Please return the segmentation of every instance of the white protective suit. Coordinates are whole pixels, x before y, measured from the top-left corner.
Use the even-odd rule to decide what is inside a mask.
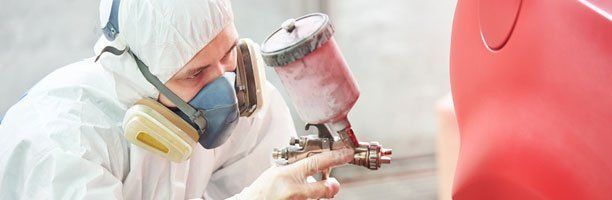
[[[195,198],[220,199],[229,197],[239,192],[273,164],[271,157],[272,148],[282,146],[296,133],[286,104],[275,88],[269,83],[264,91],[266,104],[259,113],[249,118],[240,118],[237,127],[226,143],[214,150],[205,150],[199,144],[189,161],[182,163],[173,163],[129,143],[123,136],[121,124],[126,110],[137,100],[144,97],[158,97],[158,91],[144,79],[131,56],[126,53],[120,56],[105,53],[97,63],[91,58],[60,68],[47,76],[28,91],[28,95],[10,108],[0,126],[0,199],[176,199]],[[95,53],[99,54],[102,48],[109,45],[122,49],[127,45],[162,81],[166,81],[233,20],[230,3],[226,1],[200,0],[154,1],[144,0],[122,0],[119,12],[120,37],[112,42],[101,36],[95,47]],[[106,21],[108,2],[101,4],[102,22]]]

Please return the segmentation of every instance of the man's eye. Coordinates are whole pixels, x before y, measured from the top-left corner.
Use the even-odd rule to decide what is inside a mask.
[[[221,60],[224,62],[227,61],[228,58],[232,56],[230,55],[234,52],[233,51],[225,55],[224,56]]]
[[[198,69],[198,70],[192,73],[191,74],[188,78],[187,76],[187,79],[193,79],[199,76],[203,70],[202,69]]]
[[[231,48],[233,49],[225,55],[223,59],[229,58],[233,56],[235,54],[237,54],[238,48],[238,46],[234,45],[235,46]]]

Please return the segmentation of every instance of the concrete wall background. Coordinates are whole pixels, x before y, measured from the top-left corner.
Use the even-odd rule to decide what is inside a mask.
[[[338,42],[360,85],[361,96],[350,116],[356,130],[364,134],[365,140],[379,140],[394,146],[394,154],[398,156],[420,154],[433,151],[433,140],[436,130],[434,106],[437,99],[450,90],[448,69],[452,18],[455,3],[451,1],[440,1],[392,0],[376,3],[364,0],[355,1],[330,1],[330,12],[336,25]]]
[[[18,100],[21,95],[46,75],[58,68],[85,58],[93,56],[93,44],[101,33],[98,29],[98,1],[59,0],[55,1],[9,0],[0,0],[0,44],[3,48],[0,48],[0,114],[5,113],[8,108]]]

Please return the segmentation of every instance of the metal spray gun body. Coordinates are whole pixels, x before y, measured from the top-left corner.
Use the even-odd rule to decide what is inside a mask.
[[[380,168],[382,164],[390,164],[392,151],[384,148],[377,142],[359,142],[356,137],[347,118],[347,114],[352,108],[359,96],[359,89],[333,37],[334,30],[327,15],[319,13],[314,13],[295,19],[290,19],[284,22],[280,28],[267,38],[262,45],[261,51],[263,58],[267,65],[272,66],[280,78],[301,118],[308,123],[305,128],[308,130],[312,125],[317,128],[318,134],[292,138],[288,147],[274,150],[273,157],[291,163],[318,153],[343,148],[352,148],[355,152],[354,159],[351,164],[362,166],[374,170]]]
[[[329,129],[323,124],[307,124],[305,129],[308,130],[310,126],[315,126],[318,131],[318,135],[312,135],[302,136],[298,138],[292,138],[289,143],[291,146],[280,149],[274,149],[273,154],[273,158],[276,159],[285,160],[289,164],[319,153],[344,148],[353,148],[355,152],[353,160],[351,164],[365,167],[372,170],[376,170],[381,167],[381,164],[390,164],[391,158],[392,150],[383,148],[378,142],[358,142],[354,139],[354,134],[347,132],[352,132],[351,128],[343,133],[342,132],[340,137],[333,137]]]

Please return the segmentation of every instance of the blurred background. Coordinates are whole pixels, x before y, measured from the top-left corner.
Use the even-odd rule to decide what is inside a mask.
[[[334,174],[343,184],[337,199],[447,199],[451,178],[440,169],[440,163],[452,170],[454,166],[443,161],[436,163],[436,136],[451,124],[444,115],[452,111],[449,98],[441,100],[449,91],[449,61],[450,39],[453,13],[456,0],[439,1],[395,0],[380,1],[352,0],[327,1],[323,0],[233,0],[236,26],[241,36],[251,38],[259,44],[287,18],[295,18],[311,12],[322,12],[329,15],[336,29],[335,37],[361,89],[361,97],[348,116],[359,139],[365,141],[378,141],[387,147],[393,148],[393,163],[377,171],[370,171],[364,168],[349,166],[335,169]],[[0,115],[4,114],[19,97],[45,75],[62,66],[93,56],[93,45],[101,34],[98,16],[98,1],[59,0],[51,1],[16,0],[1,0],[0,13],[0,87]],[[284,89],[272,69],[267,69],[267,77],[286,96]],[[296,128],[302,135],[304,124],[297,114],[293,112]]]

